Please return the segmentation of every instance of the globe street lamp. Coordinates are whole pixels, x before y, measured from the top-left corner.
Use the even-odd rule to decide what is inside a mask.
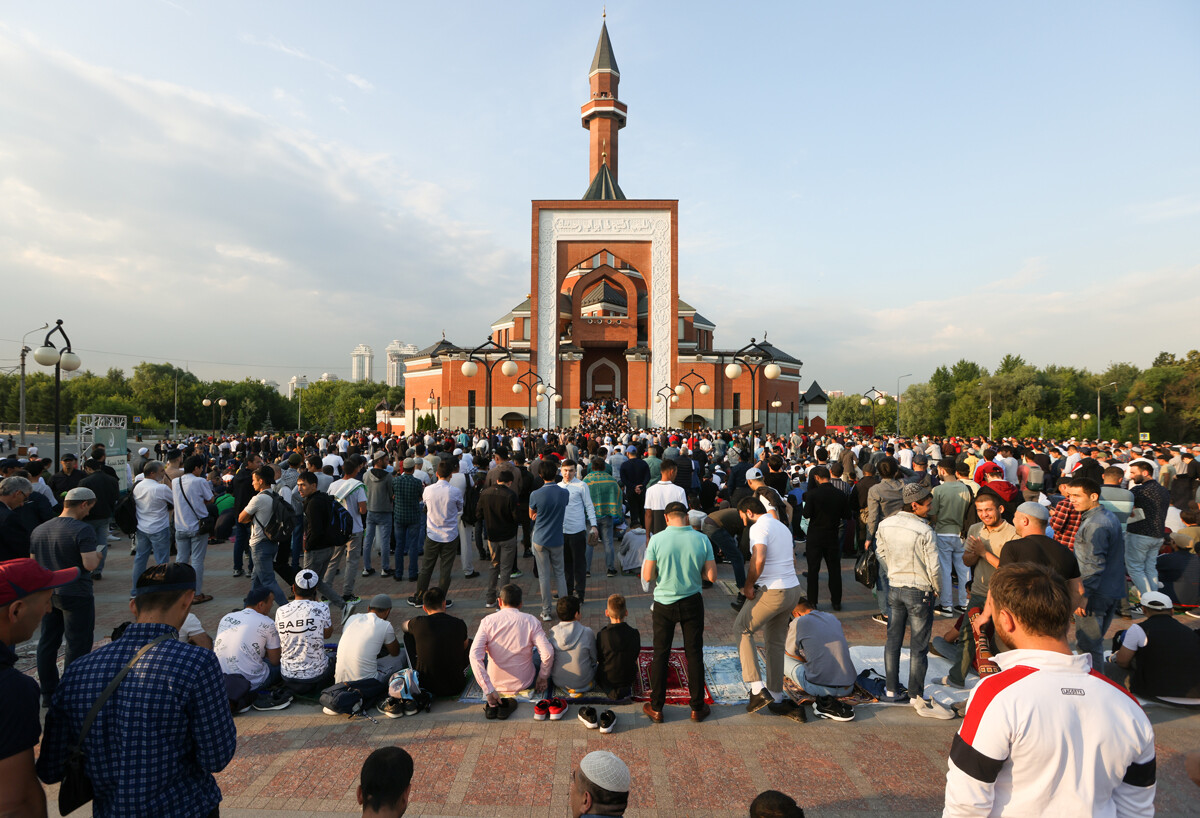
[[[216,420],[216,412],[218,404],[222,410],[222,426],[223,422],[224,407],[228,404],[225,398],[221,398],[214,402],[211,398],[215,391],[211,391],[205,397],[201,403],[206,407],[212,407],[212,436],[215,440]]]
[[[703,376],[693,369],[680,378],[680,383],[675,387],[674,391],[677,397],[681,397],[685,388],[691,393],[691,413],[690,417],[695,418],[695,396],[697,389],[702,395],[709,394],[710,388]],[[696,383],[688,383],[688,378],[696,378]]]
[[[486,425],[490,431],[492,424],[492,370],[497,364],[501,364],[501,373],[509,378],[517,373],[517,364],[512,359],[511,351],[490,339],[469,352],[467,361],[462,364],[461,371],[465,377],[474,377],[479,369],[477,361],[483,363],[486,374],[485,395]]]
[[[522,391],[527,391],[527,428],[532,430],[532,407],[534,391],[534,387],[543,387],[543,379],[530,367],[527,372],[518,377],[512,388],[514,393],[518,394]]]
[[[864,406],[871,405],[872,430],[872,435],[874,435],[876,426],[875,409],[875,405],[885,405],[886,399],[881,391],[873,387],[864,393],[864,395],[860,400],[860,405]],[[870,395],[873,397],[866,397]]]
[[[1138,411],[1136,407],[1132,405],[1126,405],[1124,408],[1124,412],[1129,415],[1137,413]],[[1141,408],[1141,412],[1149,416],[1154,410],[1153,406],[1146,405]],[[1138,429],[1139,443],[1141,439],[1141,414],[1138,414]]]
[[[654,401],[659,404],[667,402],[666,422],[664,428],[670,428],[670,404],[678,403],[679,397],[675,390],[668,386],[663,386],[656,392]]]
[[[55,461],[56,467],[60,467],[61,403],[61,371],[65,369],[69,372],[77,370],[81,365],[81,358],[71,350],[71,341],[62,327],[63,319],[58,319],[54,328],[47,333],[43,345],[34,351],[35,361],[44,366],[55,366],[55,387],[54,418],[55,426],[54,439]],[[60,350],[51,343],[51,338],[56,333],[61,334],[65,346]]]
[[[437,415],[440,416],[440,404],[439,399],[435,398],[434,390],[431,388],[427,401],[430,408],[430,413],[433,417],[435,403],[438,404],[438,408]],[[434,416],[435,431],[440,427],[440,417]]]
[[[546,401],[548,408],[553,414],[549,415],[552,428],[558,429],[558,414],[557,414],[562,397],[554,387],[543,383],[539,383],[536,388],[538,394],[536,398],[538,402]]]
[[[771,408],[779,409],[782,405],[782,402],[776,397],[768,403],[767,418],[766,428],[769,433],[770,428],[769,421]]]
[[[756,423],[757,408],[756,399],[756,389],[757,377],[760,371],[769,381],[780,377],[781,369],[775,361],[773,353],[767,348],[752,338],[750,343],[735,352],[732,357],[732,362],[725,367],[725,374],[728,379],[735,381],[741,376],[743,368],[749,371],[751,378],[751,433],[753,433]]]

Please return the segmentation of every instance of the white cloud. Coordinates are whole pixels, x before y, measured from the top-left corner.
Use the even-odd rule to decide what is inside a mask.
[[[276,266],[284,264],[282,259],[269,253],[255,250],[249,247],[218,244],[214,248],[220,255],[234,259],[250,261],[259,264]]]
[[[1152,202],[1135,205],[1129,209],[1136,221],[1147,223],[1159,222],[1200,215],[1200,196],[1190,195],[1181,195]]]
[[[329,72],[339,76],[348,83],[365,92],[372,92],[375,87],[370,81],[356,74],[344,71],[331,63],[313,56],[302,50],[288,45],[273,37],[263,40],[244,32],[239,38],[245,44],[269,49],[294,58],[314,63]]]

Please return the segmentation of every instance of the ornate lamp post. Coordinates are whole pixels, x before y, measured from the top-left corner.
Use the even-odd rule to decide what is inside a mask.
[[[510,378],[517,373],[517,364],[512,359],[511,351],[490,339],[469,352],[467,361],[462,364],[461,371],[465,377],[474,377],[478,371],[478,362],[482,362],[486,372],[485,398],[486,408],[486,425],[490,429],[492,425],[492,370],[497,364],[501,365],[502,374]]]
[[[702,395],[709,394],[710,387],[704,377],[693,369],[680,378],[680,383],[676,386],[674,390],[676,397],[681,397],[686,389],[691,393],[691,417],[695,418],[695,396],[697,389]],[[688,383],[688,378],[693,378],[697,379],[695,383]]]
[[[773,354],[764,346],[752,338],[750,343],[733,354],[731,363],[726,366],[725,373],[727,378],[734,381],[741,376],[743,368],[749,371],[751,376],[751,432],[753,433],[756,423],[757,412],[756,395],[757,377],[760,371],[769,381],[778,378],[781,373],[780,367],[775,363]]]
[[[860,400],[860,405],[864,406],[871,405],[872,430],[872,434],[874,434],[876,426],[875,408],[876,404],[880,405],[884,405],[886,400],[882,392],[873,387],[868,390]],[[874,397],[866,397],[871,394]]]
[[[440,428],[440,399],[435,398],[434,390],[431,388],[427,401],[430,408],[430,414],[433,415],[435,403],[437,406],[437,415],[434,416],[435,430]]]
[[[20,446],[26,446],[26,356],[32,349],[25,344],[25,339],[31,334],[48,329],[48,323],[44,323],[42,327],[27,332],[22,338],[20,356],[20,381],[19,410]]]
[[[536,389],[538,393],[536,399],[538,402],[547,401],[547,405],[552,412],[550,416],[552,428],[558,428],[558,404],[561,403],[562,397],[553,386],[544,383],[538,383]]]
[[[776,397],[768,403],[766,430],[769,433],[770,425],[769,427],[770,409],[773,408],[778,409],[782,406],[782,402]]]
[[[1138,412],[1137,408],[1132,405],[1126,405],[1123,411],[1127,414],[1134,414]],[[1141,413],[1148,415],[1152,414],[1154,410],[1154,406],[1146,405],[1141,408]],[[1139,442],[1141,438],[1141,414],[1137,414]]]
[[[205,407],[212,407],[212,436],[215,440],[216,420],[216,412],[218,404],[221,408],[222,412],[222,426],[223,422],[224,408],[227,404],[227,400],[223,397],[214,402],[211,398],[215,391],[210,391],[203,400],[202,403]]]
[[[533,396],[535,387],[542,387],[544,383],[541,377],[531,367],[527,372],[518,377],[512,388],[514,393],[518,394],[523,391],[527,392],[527,422],[529,430],[533,429],[532,414]],[[538,391],[539,397],[542,391]]]
[[[655,403],[663,403],[665,399],[669,404],[678,403],[679,396],[670,386],[662,386],[656,393],[654,399]],[[669,414],[670,406],[668,405],[666,428],[670,428],[670,416]]]
[[[34,351],[35,361],[44,366],[55,366],[55,392],[54,415],[55,428],[54,437],[55,461],[56,468],[60,463],[61,407],[61,370],[76,371],[81,365],[81,358],[71,350],[71,341],[63,329],[62,320],[58,319],[55,326],[46,335],[43,345]],[[56,332],[62,336],[64,346],[61,351],[51,343],[51,338]]]

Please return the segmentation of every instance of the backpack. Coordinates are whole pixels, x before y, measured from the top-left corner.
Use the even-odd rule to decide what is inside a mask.
[[[1029,469],[1027,478],[1025,484],[1025,488],[1032,492],[1041,492],[1044,487],[1044,481],[1045,477],[1043,469],[1039,466],[1033,464],[1029,464]]]
[[[319,702],[322,707],[340,714],[353,716],[361,712],[364,706],[364,698],[361,692],[347,683],[339,683],[325,689],[320,693]]]
[[[420,689],[418,671],[411,668],[405,668],[395,673],[390,677],[387,692],[390,697],[414,702],[419,710],[430,711],[433,701],[433,695]]]
[[[113,511],[113,520],[126,536],[132,537],[136,531],[137,523],[136,505],[134,500],[132,491],[128,491],[117,503]]]
[[[277,494],[272,492],[272,504],[270,520],[263,528],[264,533],[269,540],[279,546],[290,546],[295,523],[295,518],[291,506]]]
[[[481,486],[482,480],[478,480],[476,475],[466,475],[467,486],[463,496],[463,509],[461,517],[463,523],[467,525],[474,525],[478,518],[477,510],[479,497],[482,490]]]
[[[331,505],[330,512],[330,529],[331,535],[340,545],[347,542],[354,537],[354,521],[350,513],[340,501],[330,495],[329,500]]]

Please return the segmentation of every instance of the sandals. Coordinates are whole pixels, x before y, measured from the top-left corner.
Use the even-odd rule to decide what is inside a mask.
[[[213,598],[213,596],[206,594],[198,594],[193,598],[192,604],[200,604],[211,601]]]

